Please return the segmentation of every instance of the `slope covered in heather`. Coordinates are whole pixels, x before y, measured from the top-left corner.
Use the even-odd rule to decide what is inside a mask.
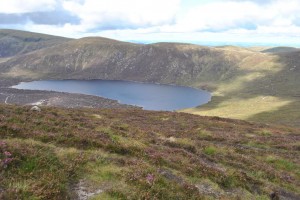
[[[269,199],[270,195],[284,199],[299,199],[300,191],[299,130],[285,127],[277,127],[215,117],[202,117],[190,114],[169,112],[155,112],[132,109],[70,109],[43,107],[41,112],[30,111],[30,107],[10,106],[0,105],[0,156],[1,162],[0,199],[75,199],[80,194],[90,195],[95,199]]]

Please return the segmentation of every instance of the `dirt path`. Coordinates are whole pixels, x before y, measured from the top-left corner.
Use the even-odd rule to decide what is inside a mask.
[[[5,93],[0,93],[0,95],[6,96],[5,100],[4,101],[5,104],[9,104],[8,101],[9,97],[13,96],[13,94],[9,95]]]
[[[13,95],[8,95],[6,98],[4,103],[6,104],[10,104],[8,102],[9,97],[13,97],[15,95],[11,94]]]

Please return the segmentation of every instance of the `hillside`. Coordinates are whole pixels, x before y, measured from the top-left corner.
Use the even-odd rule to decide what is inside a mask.
[[[9,57],[24,54],[30,52],[47,47],[48,47],[52,46],[71,40],[66,38],[48,35],[42,34],[23,31],[12,30],[6,29],[0,29],[0,58]]]
[[[299,48],[289,47],[275,47],[273,48],[269,48],[262,51],[262,52],[267,53],[282,53],[295,52],[300,51],[300,49]]]
[[[212,80],[217,80],[229,71],[234,69],[234,61],[226,60],[222,52],[211,48],[188,44],[162,43],[147,45],[128,43],[102,38],[81,38],[83,39],[73,40],[54,47],[47,48],[21,56],[16,57],[2,64],[3,68],[8,69],[7,73],[14,76],[23,76],[27,77],[36,76],[40,78],[75,78],[94,79],[98,78],[103,79],[112,79],[131,80],[149,82],[191,84],[196,80],[200,79],[204,81]]]
[[[248,120],[268,123],[285,124],[299,127],[300,121],[300,78],[300,51],[290,51],[278,53],[265,53],[255,48],[246,48],[230,46],[216,47],[207,47],[189,44],[171,43],[159,43],[146,45],[124,42],[98,37],[89,37],[65,42],[54,46],[15,56],[0,62],[0,78],[8,81],[12,79],[22,81],[45,79],[93,79],[128,80],[182,85],[206,89],[212,92],[213,96],[212,101],[205,106],[183,110],[183,111],[196,114]]]
[[[219,82],[215,90],[213,90],[213,98],[211,102],[201,107],[188,109],[184,111],[197,114],[208,115],[212,115],[240,119],[269,123],[290,124],[288,125],[299,126],[300,118],[300,79],[298,78],[300,74],[300,52],[277,53],[276,54],[256,53],[249,54],[238,64],[238,69],[231,79]],[[236,51],[231,53],[236,53]]]
[[[285,127],[277,127],[215,117],[204,117],[182,113],[168,112],[156,112],[131,109],[70,109],[47,107],[43,107],[41,112],[30,111],[30,107],[0,105],[0,156],[1,162],[0,169],[0,199],[60,199],[93,197],[95,199],[270,199],[270,197],[284,199],[300,199],[299,130]]]

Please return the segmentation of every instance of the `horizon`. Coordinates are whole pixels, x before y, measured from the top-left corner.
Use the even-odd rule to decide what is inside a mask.
[[[244,47],[259,46],[273,47],[278,46],[300,47],[300,0],[283,1],[273,0],[262,1],[258,0],[177,0],[166,0],[162,2],[158,0],[146,0],[142,1],[132,0],[121,1],[113,0],[109,3],[103,0],[42,0],[38,1],[30,0],[25,2],[21,0],[15,0],[5,1],[1,0],[2,5],[0,9],[0,28],[28,31],[33,32],[72,38],[79,38],[93,36],[105,37],[122,41],[142,43],[146,44],[160,42],[176,42],[212,46],[218,46],[231,45]]]
[[[66,37],[62,35],[54,34],[50,34],[39,32],[34,32],[25,30],[13,29],[7,29],[3,28],[2,30],[22,31],[40,34],[51,35],[49,36],[63,37],[73,39],[80,39],[88,37],[101,37],[109,39],[117,40],[117,41],[133,43],[138,44],[143,44],[148,45],[146,44],[165,43],[175,43],[190,44],[202,46],[216,47],[229,46],[233,46],[245,48],[258,47],[264,47],[268,48],[279,47],[287,47],[300,48],[300,44],[293,45],[283,44],[276,45],[273,43],[269,43],[249,42],[230,42],[222,41],[224,42],[212,41],[188,41],[168,40],[155,40],[157,41],[151,40],[144,41],[142,40],[124,40],[106,37],[94,35],[87,36],[81,37],[83,38]]]

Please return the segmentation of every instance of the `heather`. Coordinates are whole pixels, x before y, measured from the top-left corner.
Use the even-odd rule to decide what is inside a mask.
[[[282,126],[274,126],[216,117],[205,117],[182,113],[145,111],[138,109],[74,109],[43,107],[41,112],[30,111],[30,106],[20,106],[0,105],[0,197],[6,199],[75,199],[80,191],[84,189],[91,199],[268,199],[272,196],[294,199],[299,198],[300,192],[299,129]]]

